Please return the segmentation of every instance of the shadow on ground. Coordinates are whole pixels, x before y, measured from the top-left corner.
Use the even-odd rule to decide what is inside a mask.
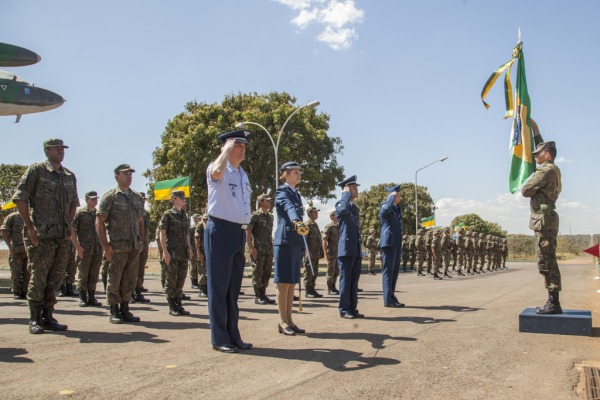
[[[0,348],[0,362],[13,363],[31,363],[34,361],[29,358],[21,357],[29,352],[25,349],[21,348]]]
[[[403,341],[416,341],[416,338],[408,337],[400,337],[402,336],[395,337],[384,334],[380,334],[352,332],[348,333],[349,332],[338,333],[325,332],[321,333],[309,333],[303,336],[316,339],[333,340],[364,340],[370,342],[372,347],[375,349],[381,349],[385,348],[384,343],[386,340]]]
[[[157,335],[145,332],[91,332],[70,330],[60,334],[66,337],[79,339],[80,343],[119,343],[140,342],[144,342],[157,344],[170,342],[162,339],[158,339]]]

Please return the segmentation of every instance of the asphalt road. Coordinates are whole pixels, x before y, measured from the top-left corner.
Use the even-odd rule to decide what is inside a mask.
[[[108,323],[108,308],[79,308],[77,298],[60,299],[55,312],[58,321],[69,325],[69,330],[61,333],[28,334],[28,309],[25,301],[14,301],[6,288],[0,289],[0,385],[3,399],[41,399],[62,398],[91,399],[168,399],[195,398],[218,399],[531,399],[577,399],[575,387],[580,376],[575,365],[583,361],[600,361],[600,329],[594,328],[594,337],[518,333],[518,315],[524,308],[542,305],[546,298],[541,277],[534,263],[508,263],[509,270],[442,281],[419,277],[414,273],[400,273],[398,298],[408,306],[402,309],[384,308],[381,297],[381,276],[361,275],[359,309],[366,319],[346,320],[339,318],[336,298],[332,296],[303,301],[304,311],[295,315],[295,322],[308,333],[286,338],[277,333],[277,306],[255,306],[249,279],[244,279],[245,295],[240,298],[241,317],[240,328],[244,340],[253,343],[256,348],[237,354],[219,353],[211,349],[206,300],[199,298],[186,281],[187,291],[193,298],[184,305],[193,314],[186,317],[169,317],[167,304],[156,276],[146,279],[151,304],[131,306],[132,311],[142,319],[142,323],[115,325]],[[594,322],[600,318],[600,280],[594,280],[595,268],[587,257],[561,264],[564,289],[561,295],[563,309],[592,309]],[[318,277],[317,288],[324,292],[324,277]],[[97,298],[105,304],[104,293]],[[0,276],[6,277],[9,271],[1,271]]]

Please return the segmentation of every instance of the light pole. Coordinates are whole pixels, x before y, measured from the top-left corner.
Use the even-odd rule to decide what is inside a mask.
[[[290,115],[286,120],[278,133],[277,142],[274,141],[273,137],[267,129],[262,125],[258,123],[248,121],[237,123],[234,127],[241,129],[246,129],[248,125],[254,125],[260,127],[268,136],[273,146],[275,158],[275,190],[278,186],[278,178],[279,174],[278,167],[278,152],[281,139],[284,133],[284,130],[287,124],[294,115],[301,110],[305,108],[315,108],[321,103],[318,101],[312,101],[308,103],[299,107],[295,110]]]
[[[442,162],[446,160],[448,157],[443,157],[441,158],[436,160],[428,164],[423,167],[416,170],[415,175],[415,234],[417,233],[418,229],[418,195],[417,176],[418,172],[438,162]]]

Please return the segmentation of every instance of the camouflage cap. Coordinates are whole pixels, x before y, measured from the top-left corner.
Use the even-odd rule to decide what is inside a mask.
[[[458,231],[459,232],[465,232],[465,231],[464,227],[460,227]]]
[[[479,237],[479,233],[477,232],[473,232],[473,236],[475,237]]]
[[[267,200],[271,201],[273,199],[267,194],[262,194],[257,197],[257,201],[259,202],[263,200]]]
[[[467,231],[466,233],[467,235],[471,235],[474,233],[471,231]]]
[[[556,150],[556,146],[554,141],[550,141],[546,142],[543,142],[539,143],[534,151],[531,152],[534,154],[538,153],[544,150],[547,150],[552,149]]]
[[[489,233],[486,237],[486,239],[491,239],[492,235],[490,234]]]
[[[439,235],[440,233],[440,229],[434,229],[433,231],[433,235]]]
[[[181,190],[172,190],[170,194],[171,199],[172,198],[177,197],[182,199],[186,199],[185,192]]]
[[[419,234],[423,234],[424,232],[425,231],[421,228],[420,230],[419,228],[417,233]]]
[[[139,193],[142,198],[142,199],[147,200],[147,197],[145,192],[139,192]]]
[[[309,206],[306,210],[307,213],[314,212],[312,211],[317,211],[317,212],[321,210],[313,206]]]
[[[51,147],[58,147],[69,148],[68,146],[64,145],[63,140],[55,138],[51,138],[53,139],[49,139],[43,142],[43,148],[45,149]]]
[[[202,218],[202,214],[196,214],[198,213],[194,214],[193,215],[193,219],[200,219]]]
[[[132,173],[136,171],[135,170],[131,168],[129,164],[120,164],[114,169],[114,173],[117,174],[120,172],[131,171]]]
[[[88,198],[98,198],[98,195],[96,191],[92,191],[85,193],[85,196],[86,200]]]

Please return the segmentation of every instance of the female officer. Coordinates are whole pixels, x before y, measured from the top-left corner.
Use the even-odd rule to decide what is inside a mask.
[[[275,268],[274,281],[277,285],[277,301],[280,319],[277,331],[285,335],[292,335],[305,332],[305,330],[298,328],[292,320],[292,311],[295,285],[299,283],[304,246],[304,242],[301,235],[307,235],[308,227],[302,223],[304,212],[301,198],[295,187],[301,180],[301,166],[295,162],[286,162],[280,169],[281,175],[280,180],[284,183],[276,190],[275,205],[278,218],[278,223],[274,243],[274,250]]]

